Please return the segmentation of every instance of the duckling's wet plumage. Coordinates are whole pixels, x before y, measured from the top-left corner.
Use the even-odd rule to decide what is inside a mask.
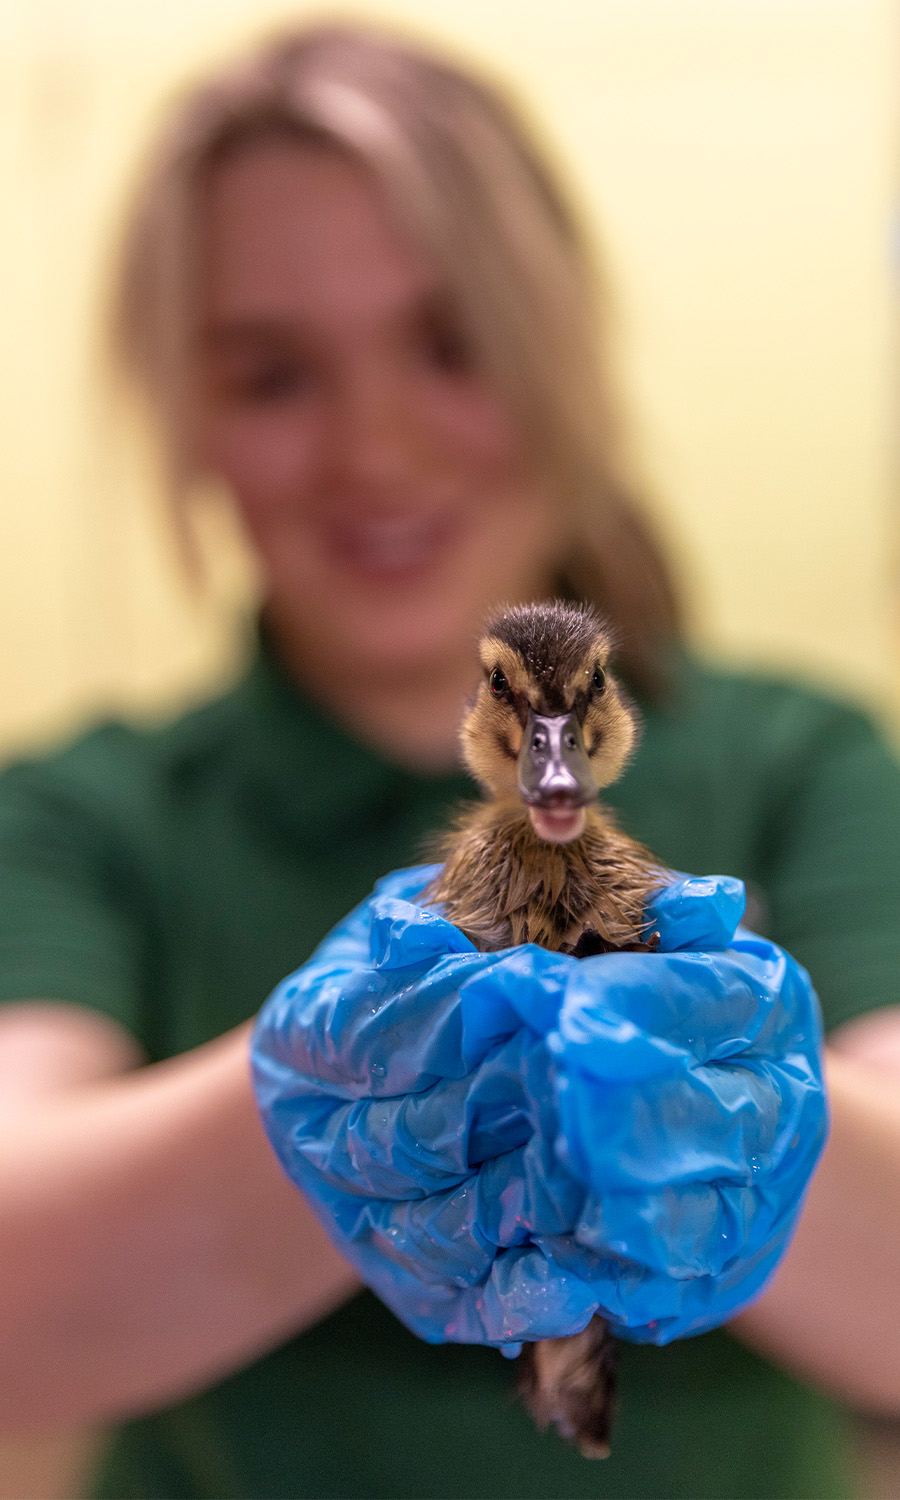
[[[467,710],[461,732],[464,757],[486,792],[486,801],[467,808],[437,849],[444,867],[425,895],[483,951],[529,942],[579,957],[621,949],[653,947],[645,912],[650,895],[664,882],[666,871],[647,850],[619,830],[611,814],[596,801],[597,790],[619,778],[637,740],[637,714],[608,668],[613,643],[607,626],[591,608],[555,602],[509,609],[490,621],[479,644],[485,679]],[[608,1453],[615,1384],[616,1347],[601,1318],[595,1317],[581,1334],[525,1346],[519,1362],[519,1392],[539,1426],[554,1425],[589,1457]],[[529,759],[533,745],[539,748],[537,771]]]
[[[461,818],[457,828],[446,835],[436,853],[444,862],[442,874],[428,893],[428,899],[441,902],[446,916],[484,952],[529,942],[557,951],[572,951],[587,928],[596,932],[613,949],[640,942],[647,931],[644,916],[649,882],[658,887],[663,876],[648,853],[617,830],[608,814],[590,809],[583,834],[571,844],[550,844],[540,839],[519,805],[509,803],[479,805]]]

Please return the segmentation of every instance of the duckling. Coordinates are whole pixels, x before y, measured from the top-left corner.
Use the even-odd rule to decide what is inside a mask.
[[[579,957],[624,950],[651,950],[659,943],[645,916],[649,897],[666,880],[667,870],[643,847],[620,831],[596,795],[620,776],[637,742],[637,715],[610,669],[612,633],[594,609],[556,601],[513,608],[491,619],[478,645],[485,678],[466,712],[460,733],[464,760],[486,792],[487,801],[467,808],[436,850],[444,866],[424,894],[484,952],[528,942]],[[617,1348],[603,1319],[596,1315],[580,1334],[525,1345],[519,1360],[519,1394],[540,1428],[553,1424],[588,1457],[606,1457],[615,1399]]]

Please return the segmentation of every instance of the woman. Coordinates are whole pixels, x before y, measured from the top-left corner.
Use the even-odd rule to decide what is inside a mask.
[[[247,1074],[248,1019],[268,991],[387,870],[407,862],[466,785],[454,769],[458,707],[476,678],[471,637],[487,606],[566,588],[599,601],[621,631],[623,664],[646,707],[645,747],[615,796],[626,826],[673,865],[745,875],[767,899],[769,931],[811,968],[832,1026],[898,1002],[900,775],[873,732],[852,712],[783,685],[704,672],[680,652],[673,592],[617,474],[584,258],[566,206],[516,120],[489,90],[417,51],[354,29],[321,30],[271,45],[183,101],[159,147],[128,236],[118,343],[151,400],[178,491],[202,471],[229,484],[262,567],[267,592],[258,655],[232,694],[156,732],[106,725],[47,759],[9,768],[0,788],[0,1068],[21,1098],[0,1139],[0,1429],[136,1417],[113,1443],[98,1495],[846,1495],[839,1427],[829,1403],[749,1351],[751,1344],[837,1394],[890,1410],[900,1404],[900,1278],[894,1242],[900,1184],[897,1012],[858,1021],[832,1059],[834,1138],[796,1241],[770,1291],[741,1321],[739,1341],[720,1334],[628,1355],[616,1455],[602,1467],[535,1433],[509,1400],[509,1370],[492,1350],[420,1345],[359,1284],[279,1170],[259,1128]]]

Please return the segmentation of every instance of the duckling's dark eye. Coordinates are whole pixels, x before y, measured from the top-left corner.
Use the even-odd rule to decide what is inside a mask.
[[[503,697],[509,693],[509,684],[507,679],[500,668],[495,668],[490,675],[489,682],[490,689],[493,695],[498,698]]]
[[[593,672],[591,680],[591,688],[594,693],[599,694],[603,692],[606,684],[606,676],[602,669],[597,665]]]

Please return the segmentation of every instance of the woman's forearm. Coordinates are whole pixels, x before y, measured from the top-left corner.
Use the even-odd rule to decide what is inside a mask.
[[[756,1304],[735,1321],[735,1332],[761,1351],[852,1404],[889,1413],[900,1413],[900,1078],[857,1058],[832,1051],[827,1062],[832,1115],[831,1137],[811,1188],[798,1231],[770,1287]]]
[[[215,1379],[322,1316],[352,1293],[358,1283],[296,1190],[284,1179],[259,1124],[249,1081],[246,1027],[183,1057],[54,1100],[0,1122],[0,1431],[76,1424],[147,1408]],[[733,1326],[749,1343],[848,1400],[890,1412],[900,1406],[900,1080],[834,1053],[829,1060],[833,1132],[792,1246],[768,1291]]]
[[[284,1179],[258,1122],[247,1064],[248,1027],[187,1055],[59,1098],[0,1123],[0,1432],[103,1419],[163,1402],[221,1375],[325,1314],[353,1291],[358,1283],[296,1190]]]

